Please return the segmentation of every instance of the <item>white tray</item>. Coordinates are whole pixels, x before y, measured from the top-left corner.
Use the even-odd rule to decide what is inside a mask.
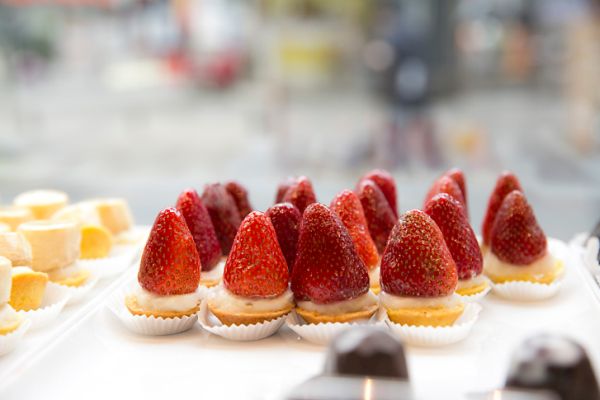
[[[52,398],[73,399],[139,398],[158,399],[218,398],[223,399],[278,399],[293,386],[320,372],[324,361],[324,347],[301,340],[287,327],[267,339],[250,343],[229,341],[202,330],[198,324],[185,333],[166,337],[145,337],[128,332],[100,300],[71,315],[52,341],[44,345],[42,354],[18,348],[13,356],[20,361],[19,366],[6,373],[7,360],[0,359],[0,383],[10,376],[10,382],[0,389],[0,399]],[[489,294],[481,303],[483,310],[469,337],[463,342],[440,348],[407,347],[407,352],[412,384],[417,395],[486,390],[502,386],[511,352],[525,337],[542,332],[562,333],[574,338],[587,348],[596,365],[600,365],[600,342],[596,339],[600,328],[600,304],[593,295],[589,279],[576,255],[573,251],[566,262],[566,272],[562,288],[555,298],[537,303],[514,303]],[[96,290],[111,291],[120,283],[116,282],[110,287],[100,285]]]

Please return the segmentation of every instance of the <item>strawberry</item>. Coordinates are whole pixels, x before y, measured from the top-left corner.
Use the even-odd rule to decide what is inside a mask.
[[[308,206],[303,216],[298,243],[298,251],[292,274],[291,288],[297,300],[324,304],[357,298],[369,290],[369,278],[366,267],[358,255],[349,233],[340,220],[329,208],[322,204],[316,203]]]
[[[200,257],[203,271],[210,271],[217,265],[222,255],[221,248],[213,225],[210,218],[208,211],[195,190],[190,188],[183,191],[179,196],[177,200],[176,207],[181,213],[191,233],[195,243],[197,251]]]
[[[349,190],[344,190],[335,196],[331,203],[330,208],[334,213],[336,213],[344,225],[348,230],[360,257],[366,266],[370,268],[377,266],[379,259],[377,249],[369,233],[367,223],[361,203],[356,194]]]
[[[456,265],[459,279],[469,279],[482,273],[483,263],[482,256],[477,239],[474,232],[469,223],[462,206],[456,199],[445,193],[440,193],[427,202],[424,212],[432,218],[440,229],[443,235],[446,244]]]
[[[270,218],[276,232],[278,241],[288,266],[289,271],[291,272],[295,261],[297,250],[297,244],[300,224],[302,219],[302,216],[297,208],[290,203],[279,203],[268,209],[265,214]]]
[[[275,230],[269,218],[263,212],[253,211],[242,222],[225,265],[223,277],[223,284],[233,294],[247,298],[271,298],[283,294],[288,288],[289,277],[286,262],[278,243]]]
[[[294,177],[288,177],[278,185],[276,196],[275,203],[276,204],[284,202],[284,197],[287,191],[292,185],[296,183],[296,178]]]
[[[142,288],[152,293],[162,296],[177,295],[193,293],[198,287],[200,279],[201,262],[192,236],[181,213],[176,208],[167,208],[159,212],[150,233],[141,258],[138,280]]]
[[[396,217],[398,216],[397,199],[397,195],[396,186],[394,179],[388,171],[381,169],[374,169],[363,176],[359,181],[359,182],[365,179],[369,179],[373,181],[377,185],[384,195],[389,204],[393,211]]]
[[[466,179],[463,172],[460,168],[452,168],[444,173],[444,175],[449,177],[455,181],[459,187],[463,196],[465,213],[468,218],[468,203],[467,192]]]
[[[491,233],[496,217],[497,212],[500,207],[505,196],[514,190],[522,191],[520,183],[517,177],[512,173],[504,170],[498,178],[492,194],[489,199],[486,214],[482,226],[482,236],[484,245],[489,245],[491,240]]]
[[[443,175],[434,182],[426,196],[424,206],[431,198],[440,193],[447,193],[461,203],[461,205],[466,209],[466,203],[459,185],[454,179],[448,176]]]
[[[202,196],[202,200],[208,211],[220,244],[223,254],[228,255],[239,226],[241,222],[241,218],[234,199],[225,188],[222,184],[217,183],[206,185]]]
[[[442,233],[436,224],[427,214],[420,210],[411,210],[402,215],[392,231],[389,241],[382,258],[380,280],[382,288],[385,292],[393,295],[419,297],[438,297],[452,295],[457,285],[457,271],[455,263],[445,242]]]
[[[302,214],[307,206],[317,201],[312,185],[309,179],[305,176],[301,176],[290,187],[286,192],[283,199],[284,202],[289,202],[296,206]]]
[[[529,265],[545,255],[547,246],[546,236],[538,224],[535,216],[523,193],[518,190],[514,190],[505,197],[497,213],[491,235],[491,251],[502,261],[517,265]]]
[[[379,255],[383,253],[390,233],[397,219],[393,211],[379,187],[371,179],[363,179],[359,184],[357,188],[357,195],[361,203],[367,221],[369,232],[377,248]]]
[[[243,218],[249,214],[253,209],[249,202],[247,190],[239,183],[235,181],[230,181],[225,184],[226,189],[233,198],[235,202],[241,218]]]

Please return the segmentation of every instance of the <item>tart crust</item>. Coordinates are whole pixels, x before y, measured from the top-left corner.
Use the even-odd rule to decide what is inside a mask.
[[[125,298],[125,304],[129,311],[134,315],[138,315],[150,317],[163,318],[167,319],[172,318],[177,318],[191,316],[199,311],[199,305],[191,309],[181,312],[172,311],[144,310],[139,304],[136,297],[134,295],[130,295]]]
[[[216,280],[201,280],[199,285],[209,288],[216,286],[220,283],[220,280],[218,279],[214,279]]]
[[[423,326],[450,326],[458,319],[463,312],[465,307],[464,303],[460,303],[450,308],[441,307],[437,308],[415,308],[393,309],[386,308],[387,313],[390,320],[396,323],[404,325]]]
[[[4,326],[0,326],[0,335],[6,335],[11,333],[18,329],[18,328],[21,324],[22,321],[20,317],[18,320]]]
[[[51,282],[61,285],[73,287],[78,287],[84,284],[87,280],[90,275],[90,271],[86,269],[81,269],[78,273],[72,276],[62,279],[58,280],[54,280],[50,279]]]
[[[208,306],[209,310],[225,325],[229,326],[234,325],[250,325],[273,320],[289,313],[293,309],[294,305],[290,303],[283,309],[271,312],[255,313],[230,313],[219,309],[213,306],[209,301]]]
[[[515,281],[523,281],[542,284],[550,284],[556,280],[557,278],[561,276],[564,270],[564,265],[562,260],[556,260],[554,268],[546,273],[533,275],[526,271],[516,274],[498,275],[490,274],[489,271],[484,271],[487,277],[491,279],[494,283],[499,284]]]
[[[322,323],[333,323],[340,322],[338,323],[350,322],[363,319],[368,319],[377,311],[378,305],[377,304],[359,311],[335,315],[330,315],[322,314],[297,307],[296,310],[297,314],[301,316],[306,322],[315,324]]]
[[[459,289],[456,290],[456,293],[462,296],[469,296],[477,294],[483,292],[488,286],[488,282],[484,280],[483,282],[477,285],[472,286]]]
[[[29,272],[17,275],[13,275],[12,280],[12,285],[11,296],[9,302],[12,307],[18,311],[22,310],[27,311],[39,308],[42,302],[48,280],[47,274],[34,271]]]

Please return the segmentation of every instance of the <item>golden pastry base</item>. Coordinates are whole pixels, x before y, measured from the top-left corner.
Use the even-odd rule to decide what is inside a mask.
[[[42,302],[48,280],[47,274],[40,272],[33,271],[27,273],[19,274],[12,277],[12,287],[9,303],[16,311],[27,311],[39,308]]]
[[[90,275],[90,271],[86,269],[81,269],[77,274],[63,279],[56,280],[50,279],[51,282],[61,285],[72,287],[77,287],[81,286],[86,282]]]
[[[290,312],[294,305],[291,303],[285,308],[277,311],[261,313],[244,313],[234,314],[223,311],[213,306],[212,307],[209,301],[208,308],[223,324],[228,326],[233,325],[250,325],[268,321],[276,319]]]
[[[22,322],[21,318],[18,318],[17,320],[11,323],[4,326],[0,326],[0,335],[6,335],[11,333],[18,329]]]
[[[423,326],[431,326],[435,327],[450,326],[457,320],[464,311],[465,305],[461,303],[451,308],[446,308],[442,307],[436,308],[426,308],[386,309],[389,319],[393,322],[404,325]]]
[[[333,323],[340,322],[340,323],[356,321],[357,320],[368,319],[377,311],[378,305],[376,304],[366,309],[354,312],[336,315],[326,315],[296,307],[296,312],[308,323],[318,324],[319,323]]]
[[[200,285],[208,288],[216,286],[220,283],[220,280],[218,279],[216,280],[202,280],[200,281]]]
[[[552,284],[557,278],[561,276],[564,271],[564,263],[560,260],[556,260],[553,270],[543,274],[535,276],[525,271],[521,273],[504,275],[497,275],[491,274],[487,271],[484,271],[487,277],[495,283],[500,284],[515,281],[523,281],[542,284]]]
[[[370,289],[375,295],[377,295],[381,292],[381,288],[379,284],[373,286],[371,286]]]
[[[488,283],[489,282],[485,281],[480,284],[474,286],[462,288],[456,290],[456,293],[462,296],[469,296],[477,294],[482,292],[488,287]]]
[[[188,317],[198,312],[199,308],[199,305],[189,310],[183,312],[167,311],[160,311],[154,310],[150,311],[142,309],[138,303],[136,297],[132,295],[126,297],[125,304],[129,311],[134,315],[136,315],[159,318],[159,317],[167,319],[172,318]]]

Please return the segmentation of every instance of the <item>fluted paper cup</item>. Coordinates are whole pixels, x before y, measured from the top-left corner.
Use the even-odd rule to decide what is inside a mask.
[[[16,330],[12,332],[5,335],[0,335],[0,356],[7,354],[14,350],[22,339],[24,334],[27,332],[31,325],[31,320],[25,319]]]
[[[78,303],[84,300],[87,295],[91,290],[97,283],[99,281],[99,277],[90,271],[90,274],[85,283],[79,286],[75,286],[59,285],[66,289],[70,296],[66,304],[69,305],[73,305]]]
[[[79,265],[89,270],[100,279],[115,277],[121,274],[134,264],[133,263],[140,251],[140,247],[133,245],[118,245],[112,250],[110,255],[107,257],[95,259],[82,259],[78,260]]]
[[[492,288],[492,283],[488,280],[486,288],[482,291],[481,292],[470,295],[461,295],[457,293],[460,297],[462,301],[467,303],[478,302],[484,298],[491,290]]]
[[[34,330],[42,328],[48,325],[54,321],[67,303],[71,295],[69,289],[70,288],[50,282],[47,285],[40,307],[36,309],[27,311],[22,310],[17,313],[22,316],[22,317],[31,321],[31,325],[30,329]]]

